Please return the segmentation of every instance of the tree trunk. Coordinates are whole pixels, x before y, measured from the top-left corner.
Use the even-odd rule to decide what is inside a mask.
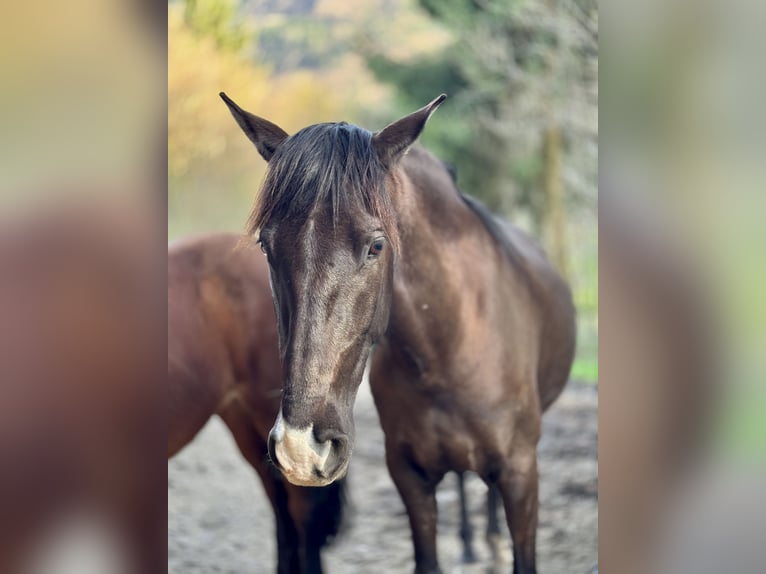
[[[569,279],[569,272],[566,239],[566,222],[561,162],[562,150],[560,127],[551,121],[544,132],[544,193],[545,197],[543,217],[543,223],[544,239],[549,256],[565,279]]]

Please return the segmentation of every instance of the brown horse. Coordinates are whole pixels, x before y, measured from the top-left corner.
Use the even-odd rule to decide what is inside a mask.
[[[536,573],[535,547],[538,501],[537,448],[543,410],[557,398],[566,382],[573,358],[575,338],[574,308],[568,287],[529,237],[492,216],[480,203],[460,193],[442,163],[420,147],[411,147],[444,96],[376,133],[343,122],[312,125],[289,137],[281,128],[242,109],[221,94],[237,122],[270,166],[250,220],[250,232],[256,233],[269,261],[283,358],[284,386],[281,407],[268,441],[272,459],[292,484],[325,485],[345,475],[353,445],[352,409],[369,351],[375,345],[369,380],[385,434],[388,469],[405,504],[411,524],[417,573],[440,572],[436,548],[436,486],[447,471],[474,471],[501,493],[513,544],[514,573]]]
[[[296,487],[284,481],[268,460],[267,436],[279,409],[282,381],[276,325],[265,257],[252,244],[248,245],[237,234],[215,234],[181,241],[168,248],[168,377],[169,411],[168,456],[172,456],[192,440],[213,414],[218,414],[230,429],[242,454],[258,473],[275,512],[278,553],[277,573],[321,573],[320,549],[337,534],[342,513],[343,482],[321,488]]]
[[[150,202],[107,186],[45,189],[37,197],[51,198],[48,204],[0,212],[0,439],[0,573],[51,571],[38,561],[57,560],[47,553],[97,560],[108,557],[110,571],[150,573],[167,571],[164,469],[162,443],[164,439],[164,338],[156,323],[164,308],[162,269],[165,258],[155,250],[164,240]],[[80,553],[67,552],[72,543]],[[71,559],[63,569],[73,568]]]

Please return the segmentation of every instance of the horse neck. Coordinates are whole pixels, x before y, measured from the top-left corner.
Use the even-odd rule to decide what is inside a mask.
[[[394,269],[394,289],[388,333],[389,342],[426,355],[443,351],[457,338],[461,337],[460,327],[466,315],[466,302],[480,299],[490,280],[487,274],[492,272],[486,265],[477,265],[476,259],[486,255],[490,239],[480,220],[465,203],[457,191],[448,173],[439,166],[424,166],[414,160],[396,172],[397,189],[394,200],[400,237],[399,251]]]

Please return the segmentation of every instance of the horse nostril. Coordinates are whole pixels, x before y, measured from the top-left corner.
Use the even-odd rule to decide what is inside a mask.
[[[343,458],[347,455],[349,443],[349,439],[345,437],[338,437],[331,440],[332,450],[337,454],[335,455]]]
[[[330,442],[333,447],[339,446],[348,442],[348,435],[343,431],[329,427],[321,427],[317,425],[313,425],[313,436],[315,441],[319,444],[323,444]]]
[[[350,440],[347,436],[343,435],[330,439],[331,445],[330,454],[323,470],[325,477],[337,479],[337,473],[341,471],[348,463],[348,459],[350,455]]]

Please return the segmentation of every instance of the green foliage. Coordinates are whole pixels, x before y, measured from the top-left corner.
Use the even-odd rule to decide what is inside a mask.
[[[436,147],[446,159],[457,166],[461,187],[481,198],[496,210],[522,212],[539,224],[542,216],[540,203],[533,195],[540,195],[541,175],[543,167],[541,133],[553,121],[568,131],[571,123],[568,113],[577,113],[570,99],[584,82],[580,68],[589,65],[581,44],[588,42],[562,2],[478,0],[419,0],[420,7],[452,35],[453,41],[447,48],[404,61],[387,58],[385,45],[367,50],[367,62],[378,79],[395,87],[401,114],[423,104],[443,90],[451,99],[439,112],[442,121],[448,110],[454,110],[449,129],[443,131],[431,124],[427,133],[435,135]],[[587,126],[585,136],[595,141],[595,101],[589,103],[594,123]],[[568,141],[576,141],[582,134],[569,130]],[[595,173],[592,178],[587,184],[595,188]]]
[[[434,92],[434,86],[439,86],[445,92],[452,94],[458,93],[467,87],[467,82],[462,76],[459,68],[454,59],[446,58],[441,54],[429,54],[407,65],[396,62],[380,53],[370,54],[367,60],[370,70],[378,77],[383,78],[401,88],[408,88],[398,90],[399,105],[407,109],[420,107],[439,94]]]
[[[252,34],[237,18],[237,7],[234,0],[185,0],[184,20],[186,24],[193,33],[201,37],[212,38],[215,42],[217,48],[237,52],[241,50],[252,38]]]
[[[594,383],[598,382],[598,372],[599,368],[597,359],[589,358],[577,358],[574,363],[571,370],[570,377],[573,380]]]
[[[344,42],[337,37],[331,21],[309,17],[294,17],[265,27],[260,31],[257,44],[259,54],[273,65],[276,73],[282,73],[297,69],[321,69],[333,65],[345,52]]]
[[[493,176],[500,168],[494,161],[488,161],[487,149],[499,144],[487,131],[479,129],[473,117],[472,109],[476,83],[466,67],[467,55],[463,53],[459,42],[455,42],[445,50],[403,62],[390,59],[382,52],[369,51],[367,60],[369,67],[378,79],[396,87],[396,104],[401,113],[406,113],[423,105],[441,92],[447,93],[451,99],[439,111],[439,121],[431,122],[423,137],[423,143],[444,159],[456,166],[459,184],[471,193],[482,198],[493,208],[500,208],[501,198],[492,184]],[[420,2],[431,16],[453,30],[475,19],[476,9],[471,2],[460,0],[452,0],[444,2]]]
[[[473,0],[419,0],[420,6],[430,15],[436,19],[453,25],[466,22],[474,18],[479,9],[479,4]]]
[[[753,460],[766,461],[766,419],[763,415],[766,410],[766,390],[760,380],[757,381],[746,375],[729,389],[718,422],[720,429],[718,436],[718,449],[721,456],[727,457],[731,460]]]

